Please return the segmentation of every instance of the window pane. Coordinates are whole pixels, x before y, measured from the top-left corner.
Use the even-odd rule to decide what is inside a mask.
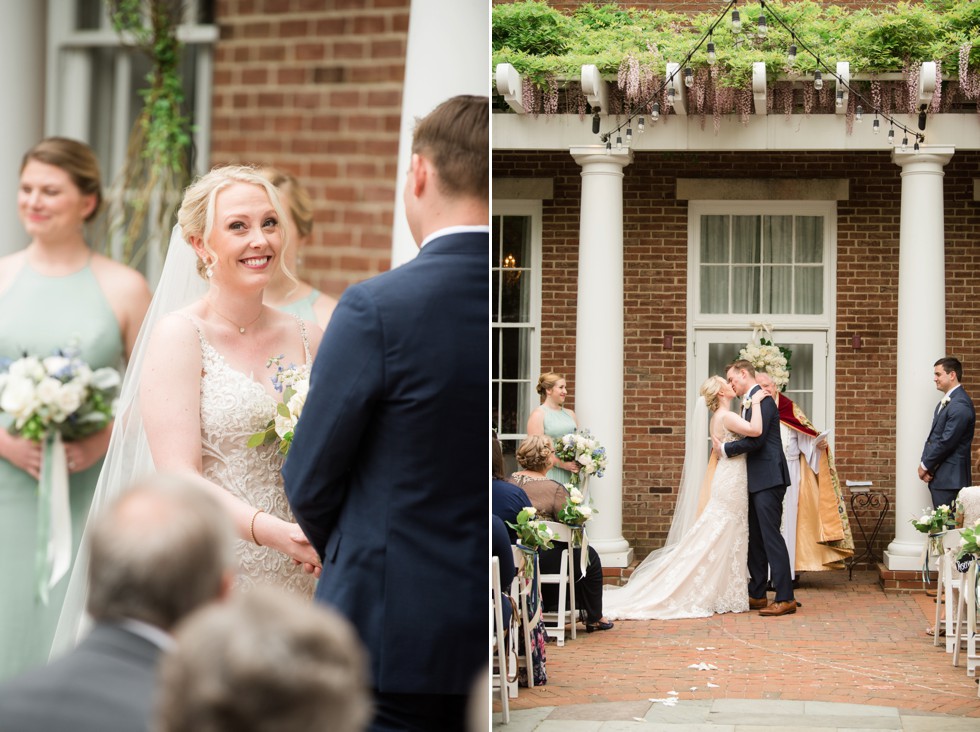
[[[727,266],[717,266],[703,265],[701,269],[700,286],[700,297],[701,301],[700,312],[705,313],[728,313],[728,279],[729,271]]]
[[[797,267],[796,273],[795,312],[801,314],[823,314],[823,267]]]
[[[702,263],[726,263],[728,259],[728,238],[729,216],[710,215],[701,217],[701,230],[700,257]]]
[[[508,434],[523,433],[527,424],[518,426],[518,411],[519,395],[522,390],[518,384],[505,382],[501,383],[499,413],[499,434]]]
[[[501,267],[500,241],[501,217],[495,215],[491,220],[491,242],[492,246],[491,261],[491,267]]]
[[[796,217],[797,233],[796,262],[801,263],[823,263],[823,217],[808,217],[800,216]]]
[[[530,294],[529,289],[530,275],[529,271],[505,269],[500,272],[502,279],[502,286],[500,318],[502,322],[529,322],[529,304]]]
[[[530,266],[529,253],[530,216],[504,216],[502,224],[502,267],[511,267],[524,268]]]
[[[737,358],[743,344],[731,343],[710,343],[709,346],[708,364],[709,374],[725,377],[727,366]]]
[[[500,271],[491,271],[492,306],[491,317],[494,322],[500,322],[500,313],[499,309],[500,303],[499,291],[500,279]]]
[[[529,355],[530,349],[530,328],[501,328],[501,337],[503,353],[502,367],[502,379],[515,379],[528,378],[530,363]]]
[[[760,267],[733,267],[732,276],[732,313],[755,313],[760,312]]]
[[[791,344],[787,346],[792,352],[790,360],[791,369],[790,380],[785,393],[791,399],[801,408],[808,417],[812,417],[814,396],[813,392],[814,386],[814,348],[812,344]],[[815,425],[819,430],[821,425]]]
[[[733,220],[732,243],[732,263],[756,263],[760,262],[761,245],[760,241],[761,237],[760,216],[734,216]]]
[[[762,312],[769,314],[792,314],[792,283],[793,271],[790,266],[773,266],[764,268],[764,292]]]
[[[492,372],[491,376],[492,380],[496,380],[500,378],[499,373],[500,371],[499,367],[500,351],[501,329],[494,327],[491,332],[492,350]]]
[[[792,262],[792,224],[793,218],[789,216],[765,216],[763,221],[764,233],[764,262],[787,263]]]

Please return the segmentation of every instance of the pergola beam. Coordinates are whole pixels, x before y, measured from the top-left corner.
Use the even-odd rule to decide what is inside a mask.
[[[507,104],[518,114],[522,115],[526,113],[523,103],[523,79],[515,67],[508,63],[501,63],[496,66],[496,84],[497,92],[503,96]]]

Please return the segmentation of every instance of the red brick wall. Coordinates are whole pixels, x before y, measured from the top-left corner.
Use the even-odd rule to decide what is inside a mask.
[[[887,492],[892,508],[878,539],[878,555],[894,536],[895,522],[910,518],[894,515],[896,367],[896,336],[901,169],[890,161],[888,149],[845,156],[825,153],[639,153],[624,172],[625,331],[623,532],[641,557],[664,541],[672,512],[683,459],[685,409],[692,395],[683,393],[687,327],[687,203],[676,199],[676,178],[849,178],[850,198],[838,204],[837,241],[836,408],[835,441],[840,479],[868,479]],[[498,152],[493,156],[494,177],[553,177],[554,199],[543,203],[541,366],[567,374],[572,402],[575,396],[575,311],[581,169],[566,152]],[[944,181],[949,353],[963,360],[966,390],[980,396],[980,265],[980,204],[973,200],[973,179],[980,168],[980,152],[957,153],[946,167]],[[863,339],[861,350],[852,348],[851,337],[858,333]],[[663,335],[674,336],[672,350],[663,347]],[[860,551],[861,537],[851,521]]]
[[[241,162],[275,165],[293,173],[310,191],[315,203],[314,241],[304,250],[300,274],[328,293],[338,296],[347,285],[390,268],[391,231],[397,184],[397,158],[410,0],[216,0],[215,16],[221,32],[215,55],[212,142],[212,163]]]

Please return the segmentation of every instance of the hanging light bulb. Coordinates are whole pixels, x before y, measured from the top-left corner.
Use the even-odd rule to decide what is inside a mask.
[[[876,116],[873,122],[872,130],[875,135],[880,134],[880,124],[879,120]]]
[[[795,43],[794,43],[789,46],[787,57],[788,65],[792,66],[795,64],[797,56],[797,47]]]
[[[655,102],[653,106],[651,115],[653,122],[658,122],[660,115],[660,106],[659,102]]]
[[[607,155],[611,155],[612,151],[612,144],[609,140],[606,143],[606,149],[605,151]]]
[[[819,70],[814,72],[814,81],[813,85],[815,90],[821,90],[823,87],[822,73]]]
[[[686,67],[684,71],[684,83],[687,88],[693,87],[694,79],[693,75],[693,71],[690,67]]]
[[[890,128],[888,132],[887,139],[888,145],[895,145],[895,136],[894,129]]]
[[[625,141],[627,145],[631,144],[633,135],[632,134],[632,130],[629,126],[626,128],[626,132]]]
[[[835,102],[836,107],[843,107],[843,89],[838,89],[836,93],[836,97]]]
[[[732,26],[733,31],[737,33],[741,31],[741,22],[740,15],[737,9],[732,10],[731,20]]]
[[[716,62],[716,58],[715,45],[712,40],[707,43],[707,61],[709,65],[714,65]]]
[[[919,146],[918,137],[915,142],[913,148],[915,152],[919,152],[920,147]]]
[[[768,29],[766,19],[764,14],[761,14],[758,19],[757,30],[757,34],[760,39],[766,38]]]
[[[857,105],[855,113],[855,122],[861,122],[863,118],[863,108],[861,105]]]
[[[903,138],[900,149],[902,152],[906,151],[908,144],[908,140],[907,136],[903,136]]]
[[[600,130],[600,116],[598,111],[596,111],[593,116],[592,123],[592,134],[598,134]]]
[[[638,131],[641,135],[645,130],[645,118],[641,115],[638,119]]]
[[[616,143],[617,150],[622,150],[623,148],[623,140],[621,135],[617,134]]]
[[[669,106],[673,106],[675,102],[675,89],[673,86],[669,86],[667,93],[667,99]]]

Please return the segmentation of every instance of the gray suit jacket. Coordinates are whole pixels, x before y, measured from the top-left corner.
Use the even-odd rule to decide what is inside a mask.
[[[157,662],[162,650],[150,641],[123,628],[109,624],[99,624],[75,649],[47,665],[33,670],[0,686],[0,729],[4,732],[143,732],[148,730],[155,689]]]

